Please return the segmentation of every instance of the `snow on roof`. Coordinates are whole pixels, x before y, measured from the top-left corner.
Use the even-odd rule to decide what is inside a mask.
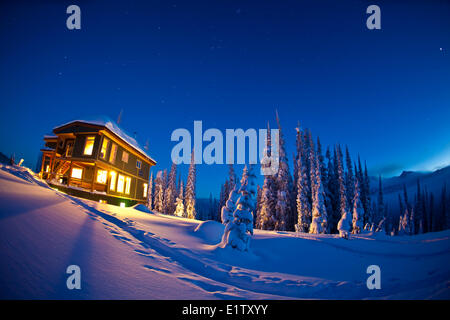
[[[74,120],[58,126],[54,128],[54,130],[61,127],[77,122],[101,126],[106,128],[130,145],[139,152],[147,157],[151,160],[156,163],[156,162],[144,149],[137,141],[135,138],[133,138],[121,128],[112,120],[108,117],[102,116],[94,119],[84,120]]]
[[[56,135],[52,135],[48,134],[49,135],[44,135],[44,139],[57,139],[57,136]]]

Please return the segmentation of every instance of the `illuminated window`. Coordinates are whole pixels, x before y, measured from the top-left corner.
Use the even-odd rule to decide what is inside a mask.
[[[136,163],[136,167],[140,169],[141,169],[142,162],[139,160],[137,160]]]
[[[112,171],[110,173],[111,178],[110,183],[110,190],[114,191],[115,190],[116,182],[117,175],[116,172]]]
[[[117,192],[122,193],[124,192],[125,176],[119,174],[118,177],[117,188]]]
[[[124,151],[122,154],[122,161],[126,163],[128,163],[129,154],[128,153]]]
[[[112,144],[110,155],[109,162],[114,163],[116,158],[117,150],[117,146],[116,144]]]
[[[50,169],[49,165],[46,165],[45,173],[46,171],[47,173],[51,170]]]
[[[105,170],[98,170],[97,173],[97,182],[102,184],[106,184],[107,180],[107,171]]]
[[[143,185],[143,196],[144,198],[147,197],[148,185],[149,184],[145,183]]]
[[[100,158],[102,159],[106,159],[106,154],[109,142],[109,141],[105,136],[102,143],[102,146],[100,154]]]
[[[92,155],[95,139],[95,137],[94,136],[90,136],[86,138],[85,146],[84,151],[84,155]]]
[[[131,178],[130,177],[126,177],[125,192],[126,194],[130,194],[131,180]]]
[[[71,177],[73,178],[82,179],[82,177],[83,169],[79,168],[72,168]]]

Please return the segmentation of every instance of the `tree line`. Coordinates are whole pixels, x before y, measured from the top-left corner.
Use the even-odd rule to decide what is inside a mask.
[[[377,192],[371,192],[370,180],[366,161],[363,165],[359,155],[356,160],[352,159],[348,147],[343,148],[339,143],[323,150],[319,137],[314,139],[310,130],[299,125],[296,129],[295,151],[292,155],[292,173],[286,151],[285,138],[277,113],[276,120],[279,131],[279,160],[278,171],[273,175],[266,175],[262,185],[246,194],[246,207],[253,213],[253,228],[265,230],[288,231],[315,233],[338,234],[346,239],[350,233],[357,234],[363,231],[382,232],[392,235],[414,234],[447,229],[450,225],[449,220],[450,199],[445,186],[437,199],[434,194],[422,189],[418,180],[416,194],[409,200],[405,185],[403,194],[399,195],[399,211],[388,208],[384,200],[382,179],[379,175]],[[148,208],[166,214],[201,220],[215,220],[224,223],[224,209],[230,219],[238,203],[238,194],[242,193],[233,165],[229,165],[228,179],[221,186],[219,201],[210,196],[208,209],[197,210],[195,190],[196,169],[192,152],[187,180],[185,184],[179,177],[177,182],[177,166],[173,163],[170,170],[158,171],[155,178],[151,174],[148,191]],[[256,178],[252,165],[243,169],[243,177],[251,186],[255,185]],[[270,128],[268,124],[265,153],[270,159],[271,153]],[[271,166],[267,162],[263,166]]]

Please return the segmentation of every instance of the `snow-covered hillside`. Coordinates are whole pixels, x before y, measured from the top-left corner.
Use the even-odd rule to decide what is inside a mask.
[[[450,166],[431,172],[423,172],[405,171],[399,176],[388,178],[382,180],[384,199],[390,210],[397,213],[399,205],[398,198],[399,194],[403,196],[404,185],[411,200],[417,192],[417,184],[419,180],[421,189],[434,194],[438,198],[441,194],[443,186],[446,185],[448,189],[450,186]],[[376,199],[378,190],[378,178],[371,177],[371,187],[373,199]]]
[[[433,298],[450,299],[450,231],[413,236],[389,237],[383,234],[365,234],[353,236],[348,241],[333,235],[298,235],[288,232],[256,231],[251,243],[251,253],[243,253],[218,246],[223,230],[223,225],[212,221],[203,222],[103,204],[75,198],[49,188],[25,169],[2,166],[0,172],[0,276],[1,298],[122,299],[282,299],[314,298],[349,299],[373,298],[412,299]],[[66,267],[73,264],[80,266],[82,290],[67,290],[66,285]],[[381,269],[381,290],[369,290],[366,285],[367,276],[366,270],[369,265],[378,265]]]

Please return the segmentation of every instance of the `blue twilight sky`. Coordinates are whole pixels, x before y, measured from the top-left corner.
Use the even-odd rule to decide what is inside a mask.
[[[104,115],[115,119],[123,108],[122,126],[131,133],[136,131],[141,144],[149,140],[151,154],[158,162],[157,170],[169,167],[171,150],[175,143],[170,141],[171,132],[178,127],[193,130],[193,120],[202,120],[204,129],[211,128],[264,128],[268,120],[275,126],[274,115],[277,107],[287,141],[289,157],[293,153],[297,120],[320,136],[323,145],[339,143],[348,145],[354,158],[359,153],[367,162],[371,174],[393,175],[405,170],[430,170],[450,163],[450,1],[299,1],[233,1],[229,0],[199,1],[66,1],[41,1],[2,1],[0,5],[0,151],[8,155],[15,152],[17,157],[23,157],[27,166],[34,167],[44,135],[57,125],[73,119]],[[197,196],[217,195],[228,170],[225,165],[198,165]],[[66,8],[73,3],[81,7],[81,30],[68,30]],[[368,30],[366,9],[372,3],[381,7],[381,30]],[[182,165],[179,170],[186,176],[187,166]]]

